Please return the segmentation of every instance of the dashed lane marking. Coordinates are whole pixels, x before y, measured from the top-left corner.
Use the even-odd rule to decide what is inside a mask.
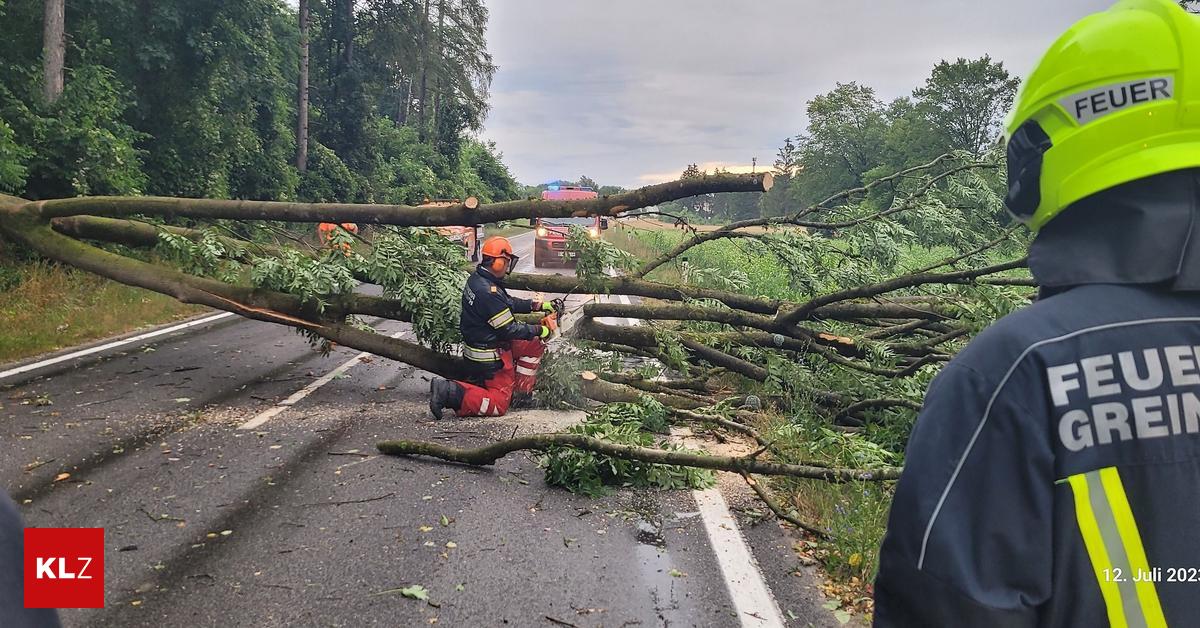
[[[22,366],[0,372],[0,380],[46,367],[131,344],[217,321],[235,315],[232,313],[226,312],[146,333],[121,340],[115,341]]]
[[[248,430],[257,428],[302,400],[317,390],[345,373],[359,363],[362,359],[374,355],[363,351],[320,378],[314,381],[277,404],[260,413],[250,420],[238,427],[239,430]],[[408,333],[408,331],[402,331],[391,335],[390,338],[399,338]]]

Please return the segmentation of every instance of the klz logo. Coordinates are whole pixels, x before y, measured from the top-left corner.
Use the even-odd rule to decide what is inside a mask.
[[[24,532],[24,605],[28,608],[102,608],[104,604],[104,530],[100,528],[27,528]]]

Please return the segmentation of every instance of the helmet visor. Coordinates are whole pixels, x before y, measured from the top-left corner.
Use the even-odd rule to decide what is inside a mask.
[[[1044,155],[1052,146],[1050,138],[1036,121],[1030,120],[1020,126],[1009,141],[1007,148],[1007,177],[1008,191],[1005,201],[1005,205],[1013,216],[1023,222],[1030,222],[1041,203],[1041,188],[1040,183]]]

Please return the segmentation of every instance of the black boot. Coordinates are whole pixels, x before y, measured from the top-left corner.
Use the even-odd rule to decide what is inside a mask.
[[[439,377],[434,377],[430,384],[430,399],[429,406],[434,418],[440,420],[446,418],[443,414],[445,410],[457,411],[461,406],[464,394],[463,388],[455,382]]]

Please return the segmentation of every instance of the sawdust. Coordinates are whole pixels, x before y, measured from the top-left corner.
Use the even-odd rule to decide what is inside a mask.
[[[514,427],[517,431],[517,435],[526,435],[535,433],[556,432],[563,432],[568,428],[583,421],[586,415],[581,411],[538,409],[530,409],[511,412],[501,417],[491,417],[459,420],[459,423],[465,425],[469,424],[497,426],[507,428],[509,435]]]
[[[713,437],[703,427],[698,431],[688,426],[674,426],[671,431],[671,441],[689,449],[701,451],[708,455],[737,457],[751,454],[759,448],[750,438],[736,434],[723,434],[723,441]],[[716,471],[717,487],[725,497],[731,508],[738,508],[758,503],[756,495],[740,474],[730,472]]]

